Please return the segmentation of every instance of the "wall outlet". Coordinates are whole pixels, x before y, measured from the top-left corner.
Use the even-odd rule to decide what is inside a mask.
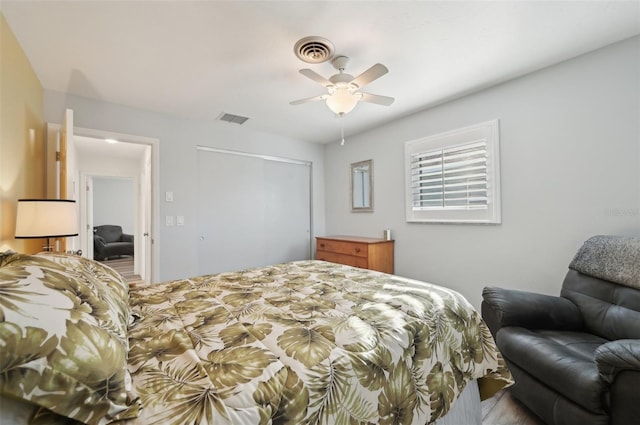
[[[174,226],[174,216],[166,216],[166,226],[171,227],[169,226]]]

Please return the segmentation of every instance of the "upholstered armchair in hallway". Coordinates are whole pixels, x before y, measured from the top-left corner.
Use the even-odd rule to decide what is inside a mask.
[[[99,260],[104,260],[115,257],[119,257],[125,255],[134,255],[134,235],[124,234],[120,225],[102,225],[94,227],[94,259]]]
[[[619,425],[640,424],[640,238],[630,237],[595,236],[585,242],[571,263],[558,297],[492,287],[483,290],[482,315],[489,327],[515,379],[515,384],[511,389],[512,394],[549,425]]]

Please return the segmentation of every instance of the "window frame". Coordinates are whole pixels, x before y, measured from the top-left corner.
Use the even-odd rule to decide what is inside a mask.
[[[420,223],[460,223],[483,224],[501,224],[500,160],[499,121],[495,119],[465,127],[405,142],[405,203],[406,221]],[[486,141],[487,179],[487,206],[479,208],[457,207],[433,207],[426,209],[414,209],[413,198],[411,168],[412,156],[419,154],[476,143],[481,140]]]

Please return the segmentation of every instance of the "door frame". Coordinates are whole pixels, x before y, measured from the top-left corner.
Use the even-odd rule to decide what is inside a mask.
[[[146,263],[142,268],[150,271],[147,276],[143,276],[146,283],[155,283],[159,281],[160,211],[159,205],[160,201],[159,190],[159,139],[116,132],[78,127],[73,127],[73,134],[98,139],[115,139],[122,143],[129,143],[146,145],[150,147],[150,187],[143,192],[150,194],[150,207],[146,219],[148,230],[140,229],[140,234],[148,233],[148,241],[146,245],[151,249],[145,249],[146,253],[145,257]],[[55,143],[57,137],[54,132],[59,132],[63,125],[47,123],[47,139]],[[79,210],[83,211],[85,207],[81,195],[79,202]],[[48,152],[54,151],[51,155],[55,158],[55,150],[48,148]],[[143,184],[142,179],[137,179],[137,184]]]

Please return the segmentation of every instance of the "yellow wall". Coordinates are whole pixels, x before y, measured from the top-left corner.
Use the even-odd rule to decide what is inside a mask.
[[[14,240],[16,204],[19,198],[43,198],[45,194],[44,177],[44,123],[43,88],[30,63],[2,14],[0,14],[0,251],[10,249],[20,252],[33,253],[41,250],[43,240]]]

